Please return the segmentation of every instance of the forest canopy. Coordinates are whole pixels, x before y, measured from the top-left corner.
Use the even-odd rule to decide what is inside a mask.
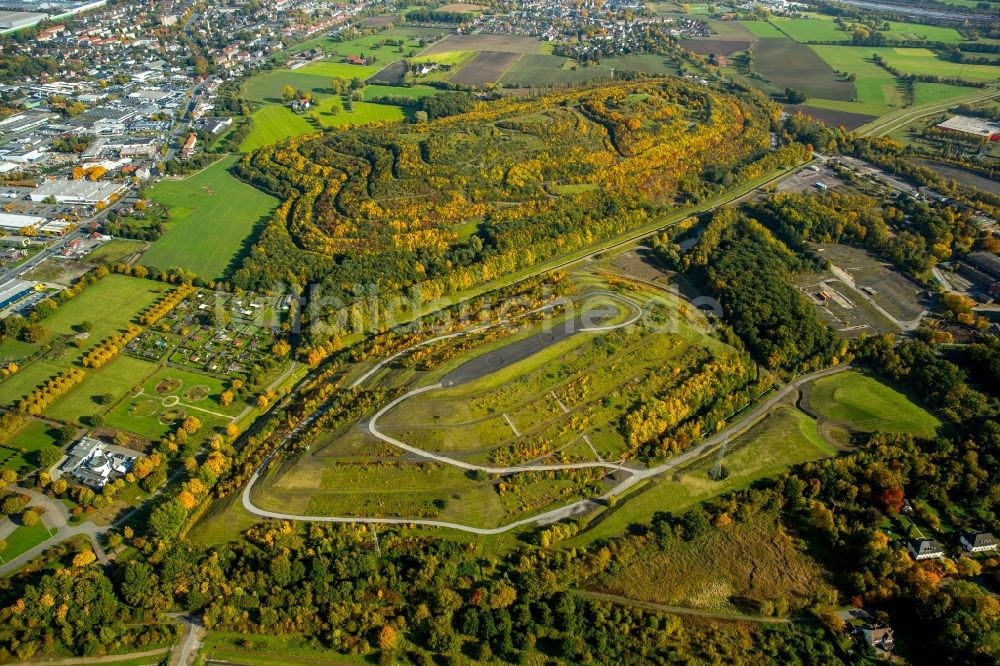
[[[235,168],[240,177],[284,200],[233,282],[241,288],[268,288],[281,281],[302,286],[321,282],[337,295],[350,299],[344,285],[372,284],[384,292],[401,293],[425,301],[481,283],[652,222],[658,212],[718,193],[722,186],[704,175],[719,167],[746,181],[777,165],[774,156],[791,164],[805,153],[801,145],[780,153],[769,152],[769,134],[778,108],[754,93],[727,94],[674,79],[563,91],[532,99],[514,98],[477,104],[471,111],[422,123],[367,126],[295,139],[248,154]]]

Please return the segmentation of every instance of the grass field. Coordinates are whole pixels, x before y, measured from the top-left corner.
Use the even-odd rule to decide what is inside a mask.
[[[122,261],[131,256],[143,250],[149,244],[145,241],[121,239],[115,239],[105,243],[88,254],[85,258],[88,262],[100,264],[113,264]]]
[[[343,666],[365,664],[370,661],[362,655],[347,655],[331,650],[326,650],[315,646],[313,642],[298,634],[266,635],[257,634],[249,637],[245,634],[216,632],[212,631],[206,635],[196,666],[203,666],[209,658],[214,663],[240,664],[246,666],[293,666],[299,664],[310,666],[321,664],[332,666]]]
[[[899,48],[883,47],[874,51],[880,53],[887,62],[906,74],[926,74],[947,77],[957,77],[969,80],[996,81],[1000,75],[1000,68],[993,65],[966,64],[953,62],[941,59],[932,50],[920,48]]]
[[[250,152],[260,147],[281,141],[288,138],[318,132],[319,128],[310,123],[308,116],[296,114],[283,105],[274,104],[265,106],[252,113],[253,128],[239,148],[244,152]]]
[[[858,99],[863,102],[896,106],[902,106],[904,101],[898,84],[891,74],[871,61],[872,55],[877,52],[891,65],[904,73],[925,74],[946,77],[959,77],[970,80],[996,80],[1000,73],[1000,68],[988,65],[963,64],[942,60],[930,49],[914,48],[833,46],[811,46],[813,50],[826,62],[836,70],[856,73],[857,80]],[[947,88],[932,88],[932,94],[941,95]],[[969,88],[962,92],[956,91],[956,96],[969,93]]]
[[[327,55],[345,56],[350,55],[375,57],[377,65],[382,66],[404,57],[408,57],[423,47],[421,43],[433,42],[447,34],[448,30],[413,26],[404,26],[378,32],[351,40],[345,41],[325,37],[308,40],[293,47],[291,51],[301,51],[321,46]],[[402,52],[399,47],[386,44],[378,45],[384,41],[401,39],[405,41]]]
[[[744,488],[759,479],[774,476],[796,464],[834,455],[836,450],[819,436],[816,421],[787,404],[778,407],[750,429],[731,442],[722,463],[729,475],[721,481],[710,480],[708,472],[716,462],[716,456],[707,456],[681,471],[679,477],[658,480],[644,490],[622,499],[615,509],[570,542],[575,545],[623,533],[631,523],[647,522],[656,511],[666,511],[679,514],[697,502],[737,489]]]
[[[911,401],[906,395],[874,378],[859,372],[847,372],[820,379],[813,384],[810,399],[811,406],[820,415],[850,429],[867,432],[877,431],[910,433],[926,437],[933,436],[941,424],[937,418]]]
[[[364,80],[374,74],[382,68],[383,64],[371,65],[356,65],[326,60],[322,60],[294,70],[293,74],[321,77],[328,81],[333,78],[340,78],[351,80],[356,78]]]
[[[39,523],[37,525],[31,526],[19,526],[6,538],[7,548],[0,552],[4,560],[8,561],[18,556],[50,538],[50,532],[43,524]]]
[[[639,600],[724,613],[757,613],[762,604],[781,598],[787,600],[792,611],[797,611],[808,605],[825,577],[822,567],[801,549],[795,538],[787,533],[774,514],[763,514],[745,523],[738,522],[723,529],[712,529],[708,534],[692,541],[672,539],[662,547],[646,547],[614,574],[602,577],[590,588]]]
[[[301,459],[267,477],[254,488],[253,499],[258,506],[313,515],[430,518],[483,527],[493,527],[577,499],[598,494],[600,490],[587,483],[591,480],[584,472],[578,476],[540,472],[520,474],[501,488],[494,479],[478,481],[472,479],[462,470],[449,465],[387,461],[360,461]]]
[[[958,97],[969,94],[970,89],[966,87],[946,84],[917,82],[915,85],[915,105],[919,105],[941,101]]]
[[[218,398],[223,389],[223,383],[220,379],[171,367],[160,368],[148,362],[128,357],[129,362],[144,364],[145,372],[138,371],[128,388],[122,395],[123,399],[107,414],[106,420],[109,425],[152,439],[161,436],[173,426],[175,422],[189,416],[197,417],[208,427],[224,426],[246,406],[238,401],[227,407],[219,405]],[[203,437],[210,428],[203,428]],[[136,388],[141,388],[142,393],[137,395]]]
[[[365,101],[369,101],[376,97],[382,96],[405,97],[415,99],[419,99],[440,92],[434,87],[417,85],[411,86],[392,86],[372,84],[365,87],[362,92]]]
[[[948,27],[889,21],[890,30],[883,33],[887,39],[894,41],[919,41],[940,42],[950,44],[966,41],[964,37],[956,29]]]
[[[20,473],[34,466],[30,459],[40,450],[59,445],[61,436],[59,430],[41,421],[32,420],[15,433],[0,449],[0,468],[14,470]]]
[[[805,18],[786,18],[776,17],[769,20],[778,30],[797,42],[819,41],[850,41],[851,35],[840,30],[835,23],[832,17],[813,14]]]
[[[243,85],[244,96],[250,101],[257,102],[281,103],[284,85],[288,85],[316,95],[332,95],[330,77],[315,75],[303,74],[300,70],[296,71],[284,70],[273,70],[249,78]]]
[[[133,318],[172,287],[166,284],[111,274],[58,308],[55,313],[42,322],[49,334],[39,343],[31,345],[15,340],[9,340],[0,345],[0,359],[24,359],[45,347],[51,347],[40,359],[29,364],[23,364],[19,372],[0,383],[0,404],[11,405],[49,378],[74,366],[89,349],[114,333],[124,329]],[[66,335],[76,335],[74,327],[89,321],[92,327],[83,348],[61,343]],[[110,364],[97,371],[88,371],[88,378],[62,400],[77,392],[88,390],[87,386],[95,377],[108,371]],[[57,400],[52,409],[59,407]]]
[[[741,21],[740,24],[756,37],[763,38],[783,38],[786,36],[772,24],[765,21]]]
[[[501,83],[534,86],[539,86],[576,83],[601,79],[611,78],[611,70],[603,66],[586,67],[577,65],[568,59],[560,56],[540,54],[523,54],[507,70],[500,79]]]
[[[55,403],[45,413],[53,418],[76,422],[81,418],[105,413],[111,406],[99,403],[100,396],[110,395],[112,399],[111,405],[122,399],[146,376],[155,370],[156,366],[149,362],[119,353],[116,358],[97,371],[88,371],[87,379]]]
[[[164,270],[174,267],[181,267],[209,280],[223,278],[232,270],[247,251],[254,232],[276,205],[274,198],[242,182],[227,172],[238,157],[228,157],[200,172],[181,180],[162,180],[150,189],[149,197],[170,209],[170,217],[165,234],[151,246],[143,258],[143,263]]]
[[[855,86],[857,91],[857,100],[862,103],[880,107],[884,110],[891,106],[902,107],[905,101],[902,91],[895,78],[887,71],[871,61],[871,56],[877,49],[862,47],[834,46],[811,46],[810,48],[814,51],[833,69],[856,74]]]

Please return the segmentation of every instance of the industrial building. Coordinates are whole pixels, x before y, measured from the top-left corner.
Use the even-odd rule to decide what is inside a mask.
[[[0,285],[0,311],[6,310],[7,308],[20,302],[27,298],[37,290],[39,283],[33,281],[15,280],[11,280]]]
[[[76,180],[54,179],[44,183],[30,193],[31,200],[35,202],[44,202],[50,198],[59,203],[95,205],[99,204],[106,205],[110,203],[112,199],[125,191],[127,187],[124,183],[116,182],[94,182],[87,180]]]
[[[0,31],[6,31],[17,30],[33,26],[46,18],[46,14],[37,12],[15,11],[8,11],[0,10]]]
[[[46,218],[38,216],[6,213],[0,213],[0,231],[29,236],[34,235],[46,222]]]
[[[935,126],[941,130],[954,132],[990,141],[1000,141],[1000,123],[984,119],[966,116],[956,115]]]

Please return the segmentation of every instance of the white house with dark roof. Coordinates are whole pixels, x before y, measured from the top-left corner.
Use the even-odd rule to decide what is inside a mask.
[[[894,648],[893,630],[889,627],[875,627],[871,628],[864,628],[861,632],[863,640],[868,646],[885,651],[892,651]]]
[[[918,561],[935,558],[939,559],[944,557],[945,551],[943,547],[935,540],[926,538],[909,539],[907,543],[907,548],[911,556]]]
[[[966,532],[961,534],[959,541],[964,550],[970,553],[993,551],[997,549],[998,545],[996,538],[990,533],[986,532]]]

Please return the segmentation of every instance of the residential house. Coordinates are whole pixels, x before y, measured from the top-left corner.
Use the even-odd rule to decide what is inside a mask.
[[[991,533],[985,532],[966,532],[961,534],[959,541],[961,545],[966,552],[973,553],[991,551],[995,551],[998,546],[996,539]]]
[[[889,627],[876,627],[872,628],[864,628],[861,632],[865,644],[873,648],[886,651],[892,651],[894,647],[893,630]]]
[[[925,538],[909,539],[907,543],[907,548],[911,556],[918,561],[935,558],[940,559],[944,557],[945,553],[944,548],[936,540]]]

